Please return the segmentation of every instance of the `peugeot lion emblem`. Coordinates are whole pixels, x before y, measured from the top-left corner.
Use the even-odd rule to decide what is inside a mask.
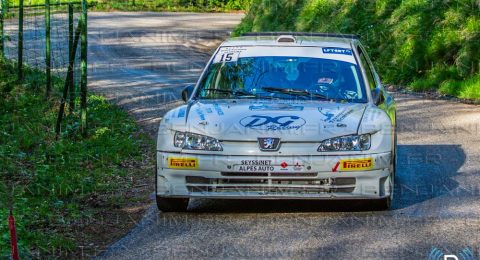
[[[265,138],[258,138],[259,146],[261,151],[275,151],[279,150],[280,146],[280,138],[275,138],[267,137]]]

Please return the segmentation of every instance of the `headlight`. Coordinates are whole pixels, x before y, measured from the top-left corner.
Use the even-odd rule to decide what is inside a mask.
[[[183,149],[194,150],[222,151],[223,149],[220,143],[217,139],[210,137],[202,135],[192,133],[184,132],[176,132],[174,139],[174,146],[179,147]]]
[[[355,135],[338,137],[329,139],[322,141],[318,149],[319,152],[336,151],[362,151],[370,149],[371,143],[371,134],[365,134],[363,135]]]

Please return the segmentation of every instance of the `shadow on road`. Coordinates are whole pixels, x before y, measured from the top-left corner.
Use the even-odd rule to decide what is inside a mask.
[[[398,209],[408,207],[446,194],[455,195],[458,191],[458,183],[455,179],[461,166],[466,162],[466,154],[460,145],[398,145],[398,158],[397,175],[395,189],[395,196],[393,208]]]
[[[458,170],[465,162],[466,156],[460,145],[398,145],[398,162],[394,198],[392,209],[401,209],[425,202],[436,197],[457,192],[458,182],[454,180]],[[378,204],[361,200],[338,200],[332,201],[324,200],[219,200],[196,199],[190,203],[189,211],[194,212],[250,213],[295,212],[348,212],[369,211],[377,208]]]

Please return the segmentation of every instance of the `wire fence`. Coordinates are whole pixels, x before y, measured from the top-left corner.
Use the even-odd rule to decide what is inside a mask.
[[[42,3],[36,1],[33,5],[30,0],[26,5],[23,0],[9,1],[1,0],[0,29],[0,55],[4,58],[13,62],[17,67],[17,76],[19,81],[23,81],[25,68],[43,71],[45,72],[45,89],[46,97],[50,99],[53,85],[58,82],[63,83],[62,95],[56,127],[57,137],[60,133],[62,121],[66,110],[71,114],[75,109],[75,100],[80,97],[80,119],[82,134],[86,135],[86,113],[87,79],[87,6],[86,0],[79,2],[59,2],[51,3],[47,0]],[[68,102],[68,110],[64,107]]]

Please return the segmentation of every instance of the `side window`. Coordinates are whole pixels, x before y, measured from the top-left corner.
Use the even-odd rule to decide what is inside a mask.
[[[367,79],[369,83],[370,87],[371,90],[375,89],[377,85],[375,79],[374,75],[368,62],[366,57],[363,52],[362,49],[359,48],[358,50],[360,54],[361,63],[365,69],[367,75]]]

